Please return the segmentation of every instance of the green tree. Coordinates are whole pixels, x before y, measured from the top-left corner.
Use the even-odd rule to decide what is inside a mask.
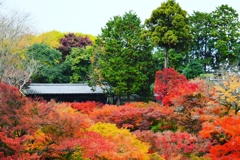
[[[205,73],[203,65],[198,61],[196,60],[189,62],[185,68],[184,67],[183,73],[186,77],[188,79],[192,79],[197,77],[201,74]]]
[[[91,56],[91,52],[92,48],[87,49],[81,48],[72,48],[72,49],[69,55],[66,56],[65,64],[68,66],[70,66],[71,74],[70,78],[70,82],[75,83],[81,82],[85,82],[89,79],[88,77],[90,64],[91,64],[90,58]]]
[[[46,44],[37,44],[37,43],[29,47],[25,54],[29,55],[27,56],[33,58],[39,62],[41,66],[39,68],[39,72],[35,73],[32,78],[33,82],[44,83],[52,83],[61,81],[61,69],[59,65],[62,60],[62,54],[58,50],[50,48],[51,47]]]
[[[215,51],[213,54],[212,65],[213,63],[213,68],[219,69],[220,67],[224,67],[228,68],[233,65],[240,62],[239,61],[239,54],[237,49],[239,44],[240,35],[239,28],[240,30],[240,25],[237,11],[227,5],[220,5],[222,6],[216,8],[216,10],[211,13],[212,21],[211,33],[214,45]]]
[[[146,26],[148,29],[148,33],[150,34],[152,42],[158,47],[162,47],[164,48],[166,52],[165,57],[165,63],[164,67],[166,68],[168,67],[169,55],[169,49],[175,49],[179,51],[180,50],[185,51],[183,50],[188,50],[189,42],[191,38],[190,31],[189,21],[187,17],[187,12],[180,7],[178,3],[175,2],[175,0],[166,0],[168,1],[162,3],[161,6],[154,10],[153,11],[151,17],[145,21]]]
[[[204,66],[205,71],[210,71],[211,69],[216,70],[223,67],[226,68],[234,67],[239,64],[239,49],[238,51],[240,35],[239,29],[240,25],[237,12],[232,8],[227,5],[223,5],[218,7],[214,11],[210,13],[194,12],[190,17],[191,29],[191,33],[194,38],[191,44],[191,48],[190,57],[193,59],[198,59]]]
[[[169,67],[172,68],[173,68],[180,73],[182,72],[185,67],[186,56],[184,56],[184,53],[175,53],[177,52],[173,49],[170,49],[169,52]],[[164,67],[165,51],[164,49],[160,48],[158,48],[154,53],[153,55],[154,61],[156,65],[158,70],[162,70]]]
[[[193,39],[191,42],[190,52],[189,57],[192,59],[196,59],[201,63],[203,64],[205,72],[209,71],[208,70],[207,65],[208,67],[210,63],[212,58],[212,54],[214,47],[212,46],[210,33],[211,31],[210,27],[211,23],[211,17],[209,13],[199,12],[195,12],[190,16],[189,20],[190,19],[191,28],[190,32],[193,37]]]
[[[137,93],[145,97],[149,96],[150,92],[150,86],[154,79],[155,67],[153,62],[152,53],[152,46],[150,41],[148,37],[142,35],[144,27],[141,23],[140,18],[134,13],[130,12],[126,12],[123,16],[115,16],[106,23],[106,26],[102,30],[102,34],[97,37],[96,42],[99,49],[96,53],[98,53],[94,55],[98,62],[94,62],[99,70],[95,68],[95,71],[99,72],[102,84],[108,85],[116,95],[121,96],[127,96],[128,101],[131,94]]]

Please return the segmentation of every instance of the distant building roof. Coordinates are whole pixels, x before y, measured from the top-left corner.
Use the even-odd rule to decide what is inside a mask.
[[[27,88],[22,91],[27,95],[36,94],[100,94],[104,92],[100,86],[96,86],[95,90],[92,90],[92,87],[91,87],[86,84],[77,84],[53,83],[31,83]]]

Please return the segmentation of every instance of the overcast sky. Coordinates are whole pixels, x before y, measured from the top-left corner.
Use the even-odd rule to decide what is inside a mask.
[[[30,14],[32,25],[35,31],[39,33],[45,32],[53,30],[57,30],[63,32],[79,32],[87,34],[97,35],[101,33],[101,29],[113,16],[120,15],[122,16],[125,12],[127,12],[131,10],[137,14],[141,18],[142,22],[151,16],[151,12],[162,4],[165,0],[5,0],[4,3],[5,8],[10,12],[14,10],[21,12]],[[194,11],[208,12],[208,13],[214,10],[223,4],[227,4],[232,7],[240,14],[240,6],[239,4],[240,0],[176,0],[176,2],[180,4],[180,6],[190,14]]]

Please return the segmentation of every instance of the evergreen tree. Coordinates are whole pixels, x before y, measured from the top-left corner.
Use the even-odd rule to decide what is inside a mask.
[[[189,20],[188,20],[187,16],[187,12],[180,7],[178,3],[175,2],[175,0],[166,0],[168,1],[162,3],[161,6],[154,10],[153,11],[151,17],[145,21],[145,23],[148,29],[148,33],[151,37],[152,42],[158,47],[162,47],[164,48],[166,52],[165,57],[165,63],[164,67],[166,68],[168,67],[169,57],[169,51],[171,48],[176,50],[179,51],[183,51],[188,50],[191,37],[190,32]]]
[[[147,37],[142,35],[144,27],[141,23],[140,18],[134,13],[131,11],[126,13],[122,16],[115,16],[107,22],[105,27],[102,30],[102,34],[97,37],[96,43],[99,49],[94,56],[97,61],[95,67],[95,71],[99,71],[99,74],[101,79],[101,83],[108,85],[115,94],[119,96],[127,96],[128,102],[131,94],[139,94],[147,98],[150,94],[150,86],[154,80],[155,67],[153,62],[152,53],[152,46],[150,41]]]

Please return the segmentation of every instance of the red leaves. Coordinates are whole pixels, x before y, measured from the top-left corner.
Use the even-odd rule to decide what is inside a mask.
[[[74,47],[79,48],[86,48],[86,46],[88,46],[92,45],[92,41],[90,40],[88,36],[83,37],[81,36],[77,36],[73,33],[69,33],[65,35],[64,34],[64,38],[61,38],[60,41],[61,46],[58,49],[62,52],[64,57],[70,53],[72,48]]]
[[[176,158],[186,158],[183,156],[192,154],[197,155],[200,153],[207,155],[207,152],[212,159],[239,159],[240,155],[240,126],[239,128],[240,118],[237,116],[228,116],[221,114],[224,110],[212,97],[213,93],[203,81],[195,81],[187,82],[183,81],[177,85],[173,87],[171,83],[164,85],[169,87],[166,94],[162,99],[164,106],[154,102],[146,103],[140,102],[132,103],[128,103],[122,106],[108,105],[103,105],[95,102],[69,103],[61,103],[30,100],[20,95],[16,88],[0,83],[0,115],[0,159],[75,159],[80,158],[101,159],[127,159],[130,157],[137,157],[141,160],[141,155],[139,151],[134,148],[136,138],[127,130],[122,129],[127,128],[134,132],[138,139],[144,142],[148,142],[151,146],[145,145],[145,149],[140,141],[137,146],[147,158],[150,154],[154,156],[160,154],[167,159]],[[178,132],[165,131],[171,129],[171,124]],[[205,121],[201,132],[201,124],[204,117]],[[100,129],[96,122],[101,122],[102,126]],[[96,130],[89,130],[95,125]],[[204,139],[197,136],[199,132]],[[150,129],[156,129],[154,134]],[[119,128],[112,128],[113,124]],[[134,140],[130,146],[130,140]],[[182,107],[182,110],[176,110]]]
[[[187,80],[185,76],[180,74],[172,68],[164,68],[164,71],[160,70],[156,72],[156,75],[154,87],[154,91],[155,97],[158,101],[162,101],[164,97],[168,94],[170,90],[174,90],[179,84],[184,84],[188,81]]]
[[[38,159],[39,157],[35,154],[30,155],[30,154],[25,152],[26,147],[23,145],[22,144],[27,141],[26,137],[19,137],[11,138],[7,137],[7,136],[4,132],[0,132],[0,159],[2,160],[7,159],[5,160],[16,159],[22,160],[27,159]]]
[[[228,116],[226,117],[214,119],[216,120],[213,122],[206,122],[203,124],[203,128],[201,132],[200,133],[201,136],[205,138],[207,137],[210,138],[214,138],[210,136],[213,134],[211,133],[219,133],[217,134],[223,133],[227,135],[227,136],[231,138],[231,137],[235,137],[240,135],[240,126],[235,124],[239,124],[240,122],[240,117],[236,116]]]
[[[203,80],[195,80],[189,81],[182,75],[178,73],[172,68],[166,68],[162,71],[158,71],[156,75],[154,92],[156,96],[157,100],[161,101],[164,106],[170,106],[174,108],[175,112],[170,115],[170,119],[176,122],[178,127],[185,131],[187,131],[190,133],[195,133],[201,130],[202,116],[207,110],[205,108],[209,106],[210,103],[213,104],[215,103],[214,98],[214,89]]]
[[[201,132],[200,133],[201,136],[205,138],[210,138],[218,141],[219,145],[212,146],[209,155],[212,159],[239,159],[240,157],[240,126],[238,125],[240,122],[240,117],[238,116],[228,116],[226,117],[214,119],[216,120],[213,122],[206,122],[203,124],[203,128]]]
[[[59,104],[53,101],[47,103],[43,102],[32,101],[28,100],[26,104],[22,106],[21,110],[17,112],[18,118],[19,116],[18,126],[14,127],[19,130],[12,130],[12,132],[20,131],[24,134],[18,134],[21,136],[25,135],[28,139],[20,144],[21,147],[26,146],[25,151],[32,154],[30,155],[38,154],[42,159],[49,158],[59,158],[67,154],[80,154],[80,149],[75,147],[80,145],[77,141],[84,133],[85,129],[91,126],[92,122],[88,117],[73,109],[71,107],[69,103],[61,103]],[[11,152],[15,154],[19,153],[17,148],[13,148]],[[16,141],[17,140],[15,137],[14,141]]]
[[[19,91],[18,88],[2,83],[0,83],[0,99],[1,105],[11,105],[11,107],[13,107],[17,108],[24,102],[24,98],[23,97]]]
[[[113,141],[111,141],[97,133],[93,132],[88,132],[83,135],[83,136],[79,141],[79,145],[80,143],[83,148],[83,152],[84,150],[83,156],[84,158],[97,159],[98,157],[104,159],[104,158],[108,159],[112,158],[112,157],[117,150],[116,146]]]
[[[188,81],[184,75],[182,75],[177,72],[172,68],[165,68],[162,72],[161,70],[156,73],[156,76],[154,88],[154,93],[156,97],[157,100],[161,101],[164,105],[173,106],[177,107],[182,106],[189,108],[190,107],[203,107],[205,104],[205,102],[211,100],[213,96],[212,88],[209,87],[205,82],[200,80]]]
[[[190,99],[190,96],[195,96],[194,94],[198,91],[199,87],[198,88],[198,84],[189,82],[184,84],[178,84],[180,85],[176,86],[174,90],[169,90],[168,96],[167,94],[163,99],[163,105],[169,105],[174,104],[176,106],[180,106],[187,102],[188,101],[186,101],[189,96]]]
[[[150,143],[151,145],[150,151],[153,152],[157,152],[161,155],[162,155],[167,159],[172,159],[177,156],[182,156],[188,154],[192,154],[205,153],[209,151],[210,147],[213,144],[208,140],[204,140],[200,138],[193,134],[190,134],[186,132],[182,132],[184,133],[178,131],[174,133],[170,131],[165,131],[161,133],[154,133],[150,131],[135,131],[134,133],[141,141]]]
[[[159,105],[152,105],[154,106],[149,105],[148,107],[142,107],[145,106],[141,104],[139,108],[135,103],[129,103],[127,104],[119,107],[106,105],[99,109],[95,109],[94,111],[89,114],[91,118],[97,122],[104,122],[113,123],[117,125],[117,127],[121,128],[123,127],[124,128],[129,127],[129,129],[133,130],[142,129],[140,130],[145,130],[150,128],[150,125],[164,117],[165,117],[173,113],[173,112],[172,108],[168,107],[163,107]]]
[[[71,107],[74,109],[76,109],[85,114],[89,114],[91,112],[96,108],[98,108],[104,105],[98,102],[90,101],[86,101],[88,102],[75,102],[71,103]]]
[[[17,114],[17,110],[21,108],[25,101],[25,99],[20,93],[16,87],[4,84],[5,83],[0,83],[0,127],[3,127],[4,130],[9,129],[15,127],[18,122],[19,119]]]

